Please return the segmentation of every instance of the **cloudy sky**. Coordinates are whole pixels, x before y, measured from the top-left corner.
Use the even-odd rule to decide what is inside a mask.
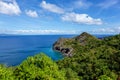
[[[0,0],[0,33],[13,34],[78,34],[82,32],[87,32],[97,34],[107,34],[120,33],[120,0]]]

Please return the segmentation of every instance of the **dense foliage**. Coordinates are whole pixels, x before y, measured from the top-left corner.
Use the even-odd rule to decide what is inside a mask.
[[[59,66],[60,70],[65,69],[67,70],[68,68],[74,72],[74,73],[78,73],[77,74],[76,78],[77,77],[82,80],[117,80],[118,77],[119,79],[120,73],[120,35],[116,35],[116,36],[109,37],[102,40],[98,40],[94,38],[90,40],[91,39],[86,40],[85,45],[78,43],[80,42],[74,41],[76,42],[72,41],[68,42],[67,43],[71,44],[74,49],[74,56],[69,58],[70,57],[67,57],[63,60],[57,62]],[[69,78],[72,76],[68,76],[68,79],[69,80]]]
[[[0,68],[0,80],[65,80],[64,73],[64,71],[60,70],[62,71],[58,70],[58,67],[56,63],[54,62],[48,57],[44,54],[40,53],[42,54],[35,55],[34,57],[28,57],[27,60],[23,61],[20,65],[13,68],[14,69],[6,68],[5,66],[1,65]]]
[[[73,50],[74,56],[70,57],[66,57],[62,60],[55,62],[45,55],[46,54],[41,53],[36,55],[32,57],[29,57],[25,60],[19,65],[14,67],[7,67],[3,65],[0,65],[0,80],[120,80],[120,35],[116,35],[111,37],[105,38],[101,40],[95,38],[91,36],[87,36],[88,40],[83,41],[82,39],[72,40],[67,41],[65,44],[67,46],[71,45],[70,46],[75,50]],[[80,41],[82,42],[79,42]]]

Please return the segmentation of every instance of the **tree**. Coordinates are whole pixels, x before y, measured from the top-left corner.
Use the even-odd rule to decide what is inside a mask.
[[[5,67],[7,66],[1,65],[0,66],[0,80],[14,80],[16,78],[14,78],[12,69]]]
[[[28,57],[27,60],[23,61],[23,63],[18,66],[15,70],[14,72],[16,77],[19,79],[28,80],[26,79],[33,80],[64,80],[64,71],[60,71],[58,68],[58,67],[55,62],[53,62],[50,58],[45,55],[46,54],[41,53],[41,54],[36,55],[33,57]]]

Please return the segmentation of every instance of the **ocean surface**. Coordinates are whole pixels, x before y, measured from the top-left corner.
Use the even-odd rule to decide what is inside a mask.
[[[1,35],[0,38],[0,64],[4,64],[8,66],[14,66],[18,65],[29,56],[32,56],[41,52],[45,53],[47,55],[53,59],[54,60],[58,60],[63,58],[63,55],[62,57],[61,53],[54,52],[52,49],[52,46],[55,41],[61,37],[68,38],[74,37],[76,35]],[[96,37],[101,38],[108,36],[111,36],[109,35],[95,35]]]

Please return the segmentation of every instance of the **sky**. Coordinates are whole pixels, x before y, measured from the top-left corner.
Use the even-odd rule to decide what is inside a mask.
[[[0,0],[0,34],[26,34],[30,35],[42,34],[79,34],[83,32],[87,32],[93,34],[119,34],[120,32],[120,0]]]

